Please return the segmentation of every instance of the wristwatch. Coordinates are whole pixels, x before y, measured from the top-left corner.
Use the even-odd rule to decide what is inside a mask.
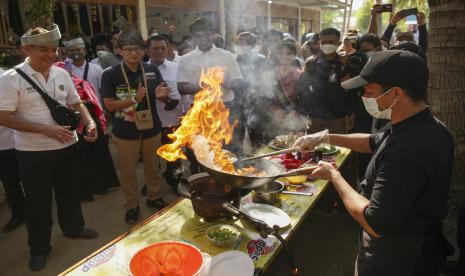
[[[132,100],[134,104],[139,104],[139,103],[135,98],[135,96],[132,96],[131,99]]]

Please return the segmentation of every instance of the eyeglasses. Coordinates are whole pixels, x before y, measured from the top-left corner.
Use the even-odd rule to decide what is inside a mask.
[[[128,47],[126,48],[122,48],[123,51],[129,54],[132,53],[138,53],[144,49],[140,47]]]

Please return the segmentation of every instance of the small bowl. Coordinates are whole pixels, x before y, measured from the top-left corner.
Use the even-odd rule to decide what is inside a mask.
[[[279,201],[280,199],[280,194],[283,190],[285,186],[281,183],[277,181],[273,181],[260,186],[252,191],[252,198],[254,202],[259,203],[272,204]]]
[[[234,226],[226,224],[217,224],[212,226],[211,226],[206,230],[205,234],[207,238],[210,242],[216,246],[221,247],[228,247],[234,244],[235,241],[239,238],[241,234]],[[226,237],[222,237],[221,235],[215,235],[215,232],[220,230],[226,232]]]

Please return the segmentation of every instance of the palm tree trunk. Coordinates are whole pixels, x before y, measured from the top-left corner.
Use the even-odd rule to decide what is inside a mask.
[[[428,88],[428,100],[431,109],[434,114],[447,125],[453,136],[456,142],[455,157],[453,176],[451,186],[451,193],[463,192],[465,188],[465,53],[465,1],[461,0],[429,0],[429,9],[430,13],[429,18],[429,33],[428,64],[430,71],[430,76]]]

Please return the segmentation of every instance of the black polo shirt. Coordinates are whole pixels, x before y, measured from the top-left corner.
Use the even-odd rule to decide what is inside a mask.
[[[374,153],[366,172],[366,178],[360,185],[362,195],[371,201],[365,212],[365,218],[372,229],[383,237],[371,238],[366,233],[362,234],[359,256],[359,263],[365,266],[358,268],[363,270],[369,268],[373,275],[410,275],[423,245],[423,235],[438,225],[447,213],[446,205],[451,177],[454,152],[454,143],[452,137],[446,127],[437,119],[433,117],[428,108],[396,124],[384,132],[371,135],[370,140],[370,145]],[[383,272],[375,268],[380,268]]]
[[[357,97],[355,91],[345,91],[341,86],[341,79],[345,74],[342,62],[339,56],[334,60],[329,60],[322,56],[311,58],[306,61],[305,71],[301,75],[296,85],[298,100],[297,105],[300,113],[314,118],[325,119],[337,119],[352,114],[356,104]]]
[[[113,124],[112,131],[115,136],[122,139],[132,140],[149,138],[154,136],[161,132],[161,124],[156,107],[156,103],[155,88],[164,80],[156,66],[149,64],[141,63],[144,67],[148,87],[147,91],[149,96],[153,120],[154,128],[146,130],[137,130],[136,126],[133,120],[134,116],[134,110],[144,110],[148,108],[147,101],[147,97],[139,104],[120,110],[115,111],[112,115],[113,119]],[[108,68],[103,72],[101,80],[101,94],[103,98],[114,98],[120,100],[124,100],[136,95],[139,83],[144,84],[142,76],[142,71],[140,67],[134,72],[130,70],[124,65],[125,70],[130,86],[130,95],[121,69],[121,65],[118,64]]]

